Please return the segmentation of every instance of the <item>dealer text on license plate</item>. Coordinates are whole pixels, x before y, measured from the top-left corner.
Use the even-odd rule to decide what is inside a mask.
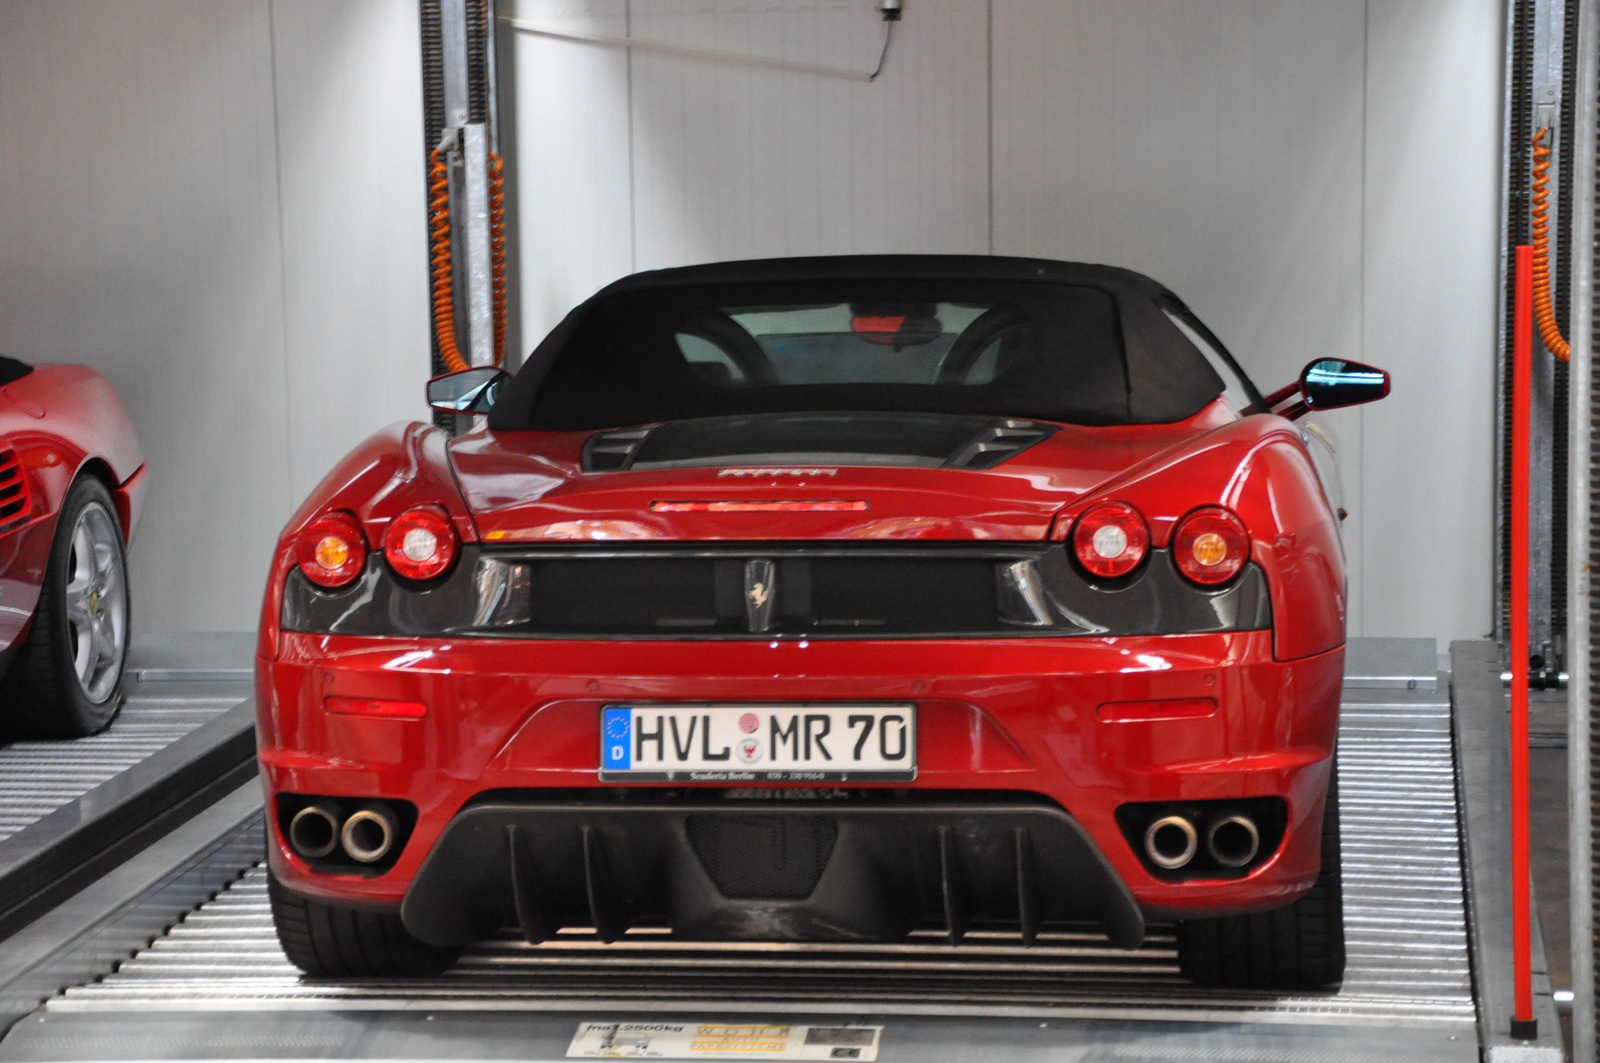
[[[916,773],[916,717],[913,705],[613,705],[602,708],[600,778],[605,781],[725,782],[835,782],[912,781]]]

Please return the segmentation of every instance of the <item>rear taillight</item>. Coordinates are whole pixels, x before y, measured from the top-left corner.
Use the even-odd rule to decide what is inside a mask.
[[[1120,502],[1106,502],[1094,506],[1078,518],[1071,535],[1073,549],[1080,563],[1090,574],[1104,578],[1115,578],[1127,575],[1137,568],[1148,552],[1150,543],[1148,527],[1142,515],[1133,506]]]
[[[410,508],[392,520],[384,538],[384,555],[392,570],[403,578],[420,581],[438,578],[449,570],[457,557],[459,542],[448,515],[441,507],[426,505]]]
[[[1230,511],[1221,507],[1212,506],[1196,510],[1182,519],[1174,530],[1172,542],[1173,557],[1181,573],[1193,582],[1206,586],[1220,585],[1231,580],[1242,570],[1250,555],[1250,538],[1241,520]]]
[[[368,548],[361,526],[353,514],[340,511],[320,518],[307,527],[300,537],[298,548],[298,564],[301,572],[313,583],[326,588],[336,588],[349,584],[359,576],[365,565]]]

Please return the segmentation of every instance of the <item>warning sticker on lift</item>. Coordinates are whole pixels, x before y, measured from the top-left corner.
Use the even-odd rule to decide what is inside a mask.
[[[762,1024],[647,1022],[643,1023],[580,1023],[566,1054],[569,1059],[637,1059],[698,1060],[703,1059],[876,1061],[882,1026],[823,1026]]]

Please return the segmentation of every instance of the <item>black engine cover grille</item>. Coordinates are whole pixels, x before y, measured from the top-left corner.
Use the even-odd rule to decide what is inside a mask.
[[[796,557],[772,559],[770,576],[751,576],[751,558],[639,557],[534,559],[526,562],[531,591],[529,629],[562,634],[785,633],[933,634],[947,632],[975,633],[1004,631],[996,587],[996,559],[989,557]]]

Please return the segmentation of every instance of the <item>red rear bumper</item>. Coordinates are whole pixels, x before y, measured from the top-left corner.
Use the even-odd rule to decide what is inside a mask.
[[[315,872],[290,852],[275,828],[268,849],[273,872],[294,892],[335,902],[397,907],[439,835],[468,801],[489,790],[597,788],[600,707],[619,701],[914,701],[919,707],[919,772],[916,790],[1021,790],[1051,798],[1080,822],[1150,917],[1274,908],[1306,891],[1318,875],[1322,807],[1337,728],[1343,649],[1291,662],[1274,661],[1270,631],[1115,639],[1023,638],[985,640],[704,642],[387,639],[283,634],[277,659],[257,662],[260,755],[270,808],[277,792],[412,801],[419,819],[395,867],[373,877]],[[1287,801],[1287,831],[1275,855],[1243,877],[1170,882],[1148,872],[1114,820],[1115,809],[1128,802],[1266,797]],[[371,718],[325,712],[327,697],[388,699],[427,705],[423,719]],[[1168,700],[1215,700],[1214,714],[1172,719],[1126,719],[1101,705]]]

